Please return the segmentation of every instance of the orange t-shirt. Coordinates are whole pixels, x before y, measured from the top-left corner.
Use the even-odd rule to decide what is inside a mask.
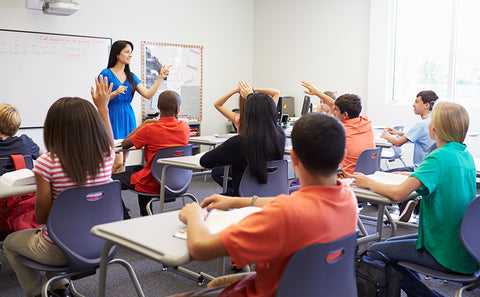
[[[135,190],[154,194],[159,193],[160,186],[151,174],[151,168],[153,160],[157,152],[161,149],[169,147],[188,145],[188,143],[190,132],[190,127],[186,122],[177,120],[173,117],[164,117],[159,119],[156,123],[148,124],[139,129],[131,138],[133,144],[137,149],[144,148],[144,157],[146,164],[143,169],[135,173],[131,177],[131,184],[135,184]]]
[[[219,233],[221,241],[231,257],[238,267],[256,263],[256,275],[246,278],[227,287],[219,296],[254,296],[273,297],[275,293],[284,270],[291,256],[302,247],[315,243],[324,243],[333,241],[352,233],[356,230],[357,218],[357,200],[349,186],[338,180],[338,186],[311,186],[303,188],[289,195],[281,195],[274,199],[260,211],[250,215]]]
[[[362,151],[366,149],[371,149],[376,147],[375,144],[374,133],[372,127],[371,121],[368,117],[360,116],[359,117],[347,120],[342,122],[345,130],[346,138],[346,154],[341,164],[341,168],[343,172],[345,177],[347,177],[353,173],[354,171],[357,160]]]

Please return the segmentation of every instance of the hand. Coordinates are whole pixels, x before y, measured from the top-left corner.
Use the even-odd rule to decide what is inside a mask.
[[[384,131],[394,135],[399,135],[399,132],[396,130],[392,128],[388,127],[384,129]]]
[[[122,85],[120,86],[112,93],[116,96],[121,95],[119,94],[124,94],[126,90],[129,87],[125,86]]]
[[[248,83],[244,81],[240,81],[238,85],[239,89],[239,92],[242,97],[246,99],[252,92],[253,94],[253,90],[252,88]]]
[[[230,208],[232,208],[232,201],[233,201],[232,197],[216,194],[213,195],[204,199],[200,206],[204,208],[208,211],[215,209],[226,210]]]
[[[306,88],[307,88],[307,90],[303,92],[309,95],[317,95],[319,91],[318,90],[311,82],[305,81],[301,81],[301,85]]]
[[[163,79],[167,77],[168,77],[169,73],[170,66],[171,67],[173,66],[171,65],[167,66],[163,66],[160,72],[159,78],[160,76]]]
[[[95,90],[92,86],[91,89],[91,95],[94,103],[97,108],[97,109],[104,108],[108,108],[108,104],[112,90],[113,86],[113,83],[108,84],[108,78],[106,77],[100,76],[95,78]]]
[[[356,172],[349,176],[349,177],[353,179],[353,181],[350,185],[355,186],[363,188],[371,188],[369,187],[369,183],[371,180],[370,178],[361,173]]]
[[[382,133],[380,137],[389,140],[387,139],[393,136],[388,132],[387,133],[386,128]]]
[[[206,209],[201,208],[199,204],[195,202],[193,202],[188,204],[183,207],[179,214],[179,218],[183,223],[187,225],[188,224],[188,220],[195,219],[199,218],[197,219],[205,220],[207,213]]]

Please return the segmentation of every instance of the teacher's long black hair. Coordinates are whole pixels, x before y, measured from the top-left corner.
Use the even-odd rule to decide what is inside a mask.
[[[254,174],[260,183],[267,183],[267,177],[266,162],[270,160],[278,160],[283,159],[285,142],[285,134],[283,130],[277,122],[276,106],[273,100],[269,95],[262,93],[253,93],[248,96],[245,104],[244,125],[241,136],[241,147],[243,158],[252,169]]]
[[[129,44],[133,52],[134,47],[132,42],[125,40],[118,40],[113,43],[111,47],[107,68],[111,68],[115,66],[118,60],[117,57],[124,48]],[[126,75],[129,82],[132,87],[132,95],[134,94],[135,90],[135,84],[129,65],[127,64],[124,69]]]

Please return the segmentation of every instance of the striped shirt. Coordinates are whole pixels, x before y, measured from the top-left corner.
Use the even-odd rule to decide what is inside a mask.
[[[61,191],[73,187],[77,186],[64,172],[58,157],[51,158],[51,153],[47,152],[39,157],[35,162],[33,172],[37,174],[45,180],[50,183],[52,195],[54,201]],[[100,184],[108,182],[111,180],[112,167],[115,159],[115,154],[113,150],[111,150],[110,155],[105,158],[103,169],[102,167],[94,179],[89,175],[85,184],[85,186],[89,185]],[[54,245],[53,241],[49,238],[46,226],[45,225],[41,227],[42,229],[42,236],[46,242]]]

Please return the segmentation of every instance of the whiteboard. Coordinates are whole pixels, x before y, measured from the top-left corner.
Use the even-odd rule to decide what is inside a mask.
[[[0,78],[2,89],[0,96],[0,102],[12,104],[19,109],[22,119],[22,128],[33,128],[42,127],[48,110],[52,103],[62,97],[80,97],[91,101],[90,87],[94,85],[94,79],[107,65],[109,52],[112,42],[111,38],[66,35],[46,33],[6,30],[0,30],[0,64],[3,68],[0,72]]]
[[[172,65],[167,80],[162,82],[156,93],[150,100],[142,98],[142,117],[145,118],[147,114],[157,110],[158,95],[166,90],[171,90],[177,92],[181,97],[181,103],[179,117],[187,118],[196,121],[201,121],[202,117],[202,105],[203,61],[203,46],[175,44],[170,43],[152,42],[142,41],[142,81],[148,89],[154,83],[159,73],[162,66]]]

